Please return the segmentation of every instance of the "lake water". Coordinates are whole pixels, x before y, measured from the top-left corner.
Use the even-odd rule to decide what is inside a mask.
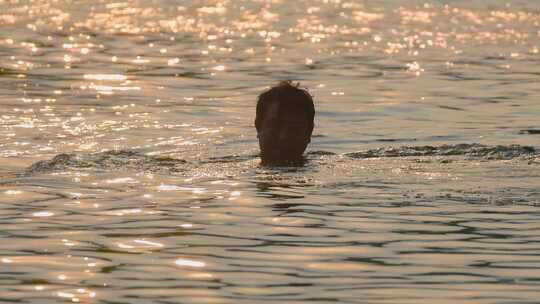
[[[540,303],[540,3],[536,1],[370,1],[324,0],[82,1],[0,0],[0,303],[468,303]],[[282,79],[297,80],[313,94],[317,110],[315,130],[305,166],[293,168],[260,167],[253,120],[257,95]]]

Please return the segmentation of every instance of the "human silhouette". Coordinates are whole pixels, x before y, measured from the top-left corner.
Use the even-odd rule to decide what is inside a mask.
[[[310,142],[314,124],[315,109],[312,97],[306,90],[299,88],[299,84],[294,84],[290,81],[284,81],[259,95],[256,110],[255,126],[257,130],[257,135],[259,142],[261,161],[262,165],[271,166],[280,166],[299,165],[304,162],[303,153]]]

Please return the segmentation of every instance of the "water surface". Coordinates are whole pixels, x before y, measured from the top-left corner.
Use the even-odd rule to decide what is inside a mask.
[[[540,151],[540,82],[540,6],[533,1],[257,1],[44,1],[0,0],[0,302],[13,303],[337,303],[538,303],[540,275]],[[298,80],[315,98],[317,111],[315,132],[305,166],[297,168],[261,168],[253,123],[256,96],[270,85],[284,79]]]

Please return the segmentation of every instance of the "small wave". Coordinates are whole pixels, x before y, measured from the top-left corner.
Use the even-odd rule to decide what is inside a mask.
[[[535,135],[540,134],[540,129],[523,129],[525,130],[520,130],[519,134],[526,134]]]
[[[51,159],[36,162],[25,171],[30,174],[56,171],[75,170],[129,170],[170,173],[181,173],[193,170],[195,165],[200,169],[205,165],[214,166],[221,163],[230,166],[234,164],[240,164],[258,157],[255,155],[236,155],[202,160],[195,164],[179,159],[163,156],[150,156],[138,151],[130,150],[118,150],[91,154],[60,154]],[[539,151],[529,146],[514,145],[504,146],[489,146],[478,144],[459,144],[455,145],[386,147],[344,154],[344,156],[355,159],[395,157],[432,156],[458,156],[477,157],[487,159],[498,159],[505,160],[517,158],[523,158],[536,161],[540,155]],[[313,160],[321,156],[333,157],[335,153],[324,151],[311,151],[306,154],[308,160]]]
[[[326,151],[317,150],[313,151],[309,151],[306,153],[308,157],[309,156],[328,156],[335,155],[335,153],[334,152]]]
[[[435,146],[406,146],[396,147],[386,147],[344,154],[345,156],[353,158],[371,158],[394,157],[434,156],[459,156],[476,157],[490,159],[500,159],[505,160],[523,157],[534,158],[540,155],[536,148],[529,146],[515,145],[501,146],[503,145],[491,146],[473,143],[474,144],[462,144]]]
[[[109,170],[114,169],[121,169],[147,171],[155,172],[160,171],[177,172],[186,170],[187,161],[170,157],[156,156],[149,156],[137,151],[129,150],[117,150],[85,155],[73,154],[60,154],[49,160],[45,160],[34,163],[27,170],[28,173],[35,173],[75,169],[105,169]]]

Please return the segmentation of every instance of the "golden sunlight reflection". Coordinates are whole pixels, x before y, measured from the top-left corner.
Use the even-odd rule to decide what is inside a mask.
[[[143,251],[145,252],[154,250],[166,247],[163,243],[161,243],[144,239],[136,239],[134,240],[119,242],[116,244],[118,248],[125,249],[133,252],[137,251]]]
[[[168,65],[170,66],[178,64],[180,61],[180,59],[178,58],[171,58],[173,59],[169,59],[167,62]]]
[[[74,246],[78,244],[77,242],[74,242],[67,239],[62,239],[63,246],[64,245],[70,247]]]
[[[116,245],[120,248],[125,249],[131,249],[135,248],[135,246],[124,244],[126,243],[119,243]]]
[[[182,258],[177,258],[179,259],[175,260],[175,264],[178,266],[193,267],[197,268],[201,268],[206,266],[206,263],[201,261],[194,260]]]
[[[416,76],[420,76],[424,71],[424,70],[420,65],[418,62],[414,61],[414,62],[406,64],[407,70],[408,71],[412,73]]]
[[[142,209],[138,208],[132,208],[134,209],[129,209],[113,210],[105,212],[105,214],[109,215],[120,216],[132,215],[136,214],[140,214],[144,211]]]
[[[57,291],[56,294],[58,297],[68,299],[73,303],[86,302],[85,300],[90,299],[92,299],[96,297],[96,292],[89,289],[83,288],[76,288],[78,289],[59,291]],[[38,290],[43,290],[43,288],[41,289],[35,289]]]
[[[6,190],[4,193],[7,195],[17,195],[22,193],[22,191],[16,190]]]
[[[130,177],[121,177],[117,178],[105,180],[105,183],[112,184],[124,184],[126,183],[131,184],[135,184],[140,182],[135,179]]]
[[[96,85],[92,83],[90,85],[86,87],[87,86],[80,87],[83,89],[89,88],[100,92],[101,93],[113,93],[113,91],[137,91],[141,90],[141,87],[135,86],[116,86],[100,85]]]
[[[49,217],[54,215],[54,213],[49,211],[41,211],[37,212],[34,212],[32,215],[35,217]]]
[[[127,80],[127,76],[120,74],[84,74],[84,79],[89,80],[93,80],[112,81],[123,81]]]
[[[194,187],[186,186],[166,185],[163,184],[157,187],[158,192],[159,191],[190,191],[194,193],[205,193],[207,189],[206,188]]]
[[[300,302],[312,299],[398,303],[402,300],[443,303],[515,301],[536,303],[538,268],[538,154],[517,145],[539,146],[538,63],[540,59],[540,7],[534,0],[505,1],[203,0],[199,1],[133,0],[73,1],[60,0],[0,0],[0,187],[0,267],[2,274],[0,302],[93,303],[107,302],[220,303]],[[316,126],[302,167],[263,167],[254,121],[258,94],[289,78],[315,96]],[[497,146],[492,152],[482,144]]]
[[[150,62],[150,60],[149,59],[145,59],[140,56],[137,56],[137,58],[132,60],[133,63],[136,64],[145,64]]]
[[[202,272],[191,272],[186,275],[186,277],[196,279],[210,279],[214,278],[214,275],[210,273]]]
[[[219,65],[214,67],[213,66],[213,70],[220,71],[225,71],[226,67],[223,65]]]
[[[137,244],[140,244],[145,246],[154,247],[164,247],[164,244],[156,242],[149,241],[144,239],[140,239],[142,240],[134,240],[133,242]]]

